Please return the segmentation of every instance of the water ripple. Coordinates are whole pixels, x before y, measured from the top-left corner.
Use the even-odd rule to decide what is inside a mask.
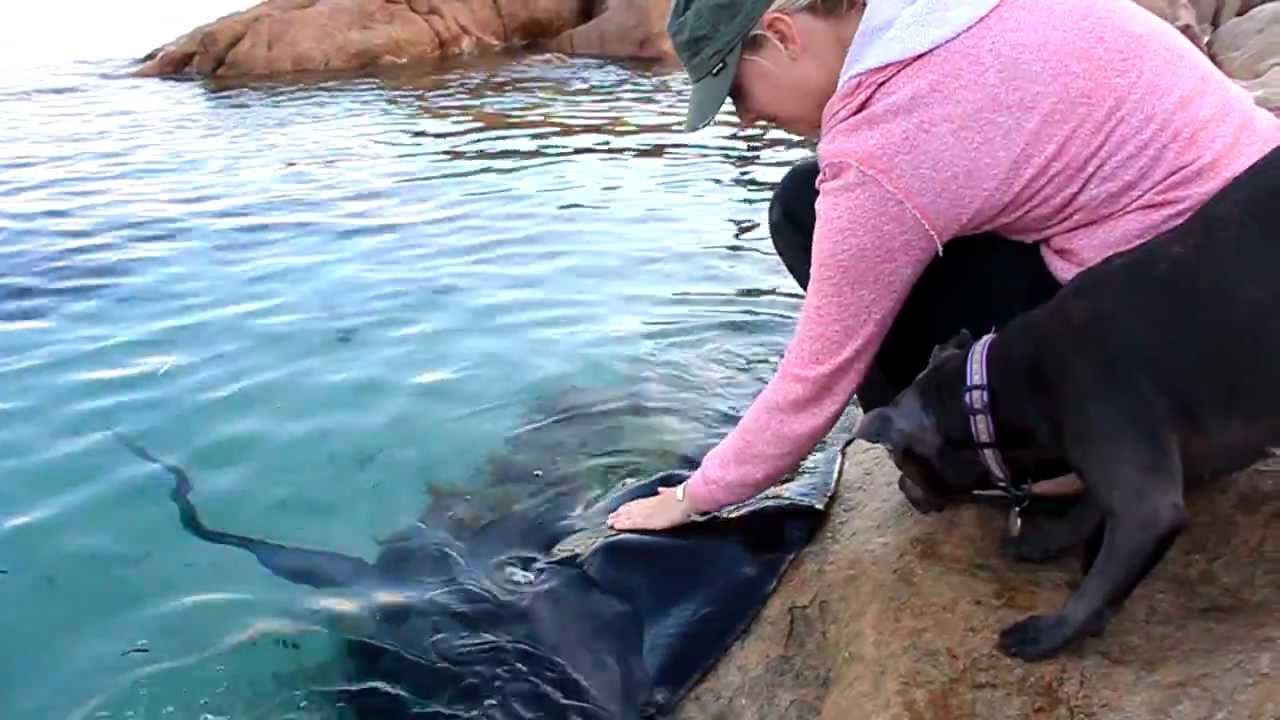
[[[0,320],[0,569],[0,601],[10,610],[11,646],[41,649],[0,659],[0,717],[206,717],[298,713],[299,692],[327,681],[338,635],[280,619],[306,616],[315,602],[238,555],[194,543],[176,526],[164,486],[107,438],[112,428],[140,436],[198,475],[201,507],[225,525],[283,542],[369,553],[376,539],[416,521],[437,492],[480,484],[504,439],[543,420],[577,418],[562,407],[580,391],[645,389],[644,411],[625,434],[605,421],[564,442],[582,482],[597,488],[616,481],[617,468],[707,444],[729,428],[777,363],[801,299],[773,252],[764,226],[772,183],[812,150],[784,135],[736,127],[728,117],[695,136],[681,132],[687,85],[680,73],[584,58],[556,67],[516,58],[475,65],[293,83],[164,82],[129,78],[117,63],[64,63],[17,70],[0,79]],[[444,650],[478,659],[493,649],[471,637]],[[509,698],[554,691],[512,683]]]

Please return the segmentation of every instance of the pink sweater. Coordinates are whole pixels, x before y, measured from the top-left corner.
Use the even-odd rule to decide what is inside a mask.
[[[826,106],[818,152],[821,169],[810,282],[793,337],[773,377],[732,432],[711,451],[688,483],[688,498],[699,511],[713,511],[759,493],[796,468],[832,428],[851,398],[913,283],[953,236],[990,231],[1039,246],[1052,273],[1063,282],[1112,254],[1134,246],[1179,223],[1250,164],[1280,143],[1280,119],[1261,109],[1177,31],[1134,3],[1118,0],[1005,0],[957,37],[925,53],[848,78]],[[1000,278],[974,277],[974,283],[1000,282]]]

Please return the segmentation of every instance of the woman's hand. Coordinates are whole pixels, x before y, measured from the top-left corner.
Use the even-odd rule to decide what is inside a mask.
[[[687,500],[682,501],[677,498],[676,489],[671,487],[659,487],[657,495],[631,501],[621,506],[607,517],[607,523],[610,528],[618,530],[663,530],[683,524],[693,517],[693,512]]]

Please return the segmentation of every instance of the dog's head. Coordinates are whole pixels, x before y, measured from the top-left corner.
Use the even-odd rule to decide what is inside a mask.
[[[968,437],[967,420],[962,406],[967,354],[974,341],[968,331],[962,331],[948,342],[935,348],[926,369],[889,404],[871,411],[863,417],[854,434],[855,438],[880,445],[887,449],[902,472],[899,487],[913,507],[921,513],[938,512],[957,499],[990,486],[991,478]],[[946,426],[938,420],[947,410],[954,417],[957,412],[966,419],[962,427]]]

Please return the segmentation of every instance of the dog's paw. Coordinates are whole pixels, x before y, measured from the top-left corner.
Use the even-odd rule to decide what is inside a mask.
[[[1073,634],[1067,620],[1061,615],[1034,615],[1007,627],[999,634],[998,649],[1007,656],[1028,661],[1036,661],[1046,659],[1058,653],[1072,638]]]

